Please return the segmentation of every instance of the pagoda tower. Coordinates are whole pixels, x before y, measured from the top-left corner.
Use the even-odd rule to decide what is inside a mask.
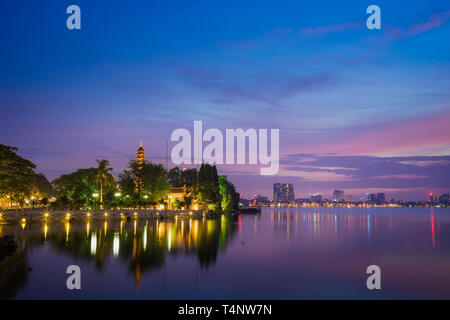
[[[142,170],[145,159],[145,150],[143,147],[142,140],[140,140],[139,147],[137,151],[136,161],[138,170],[138,173],[139,173],[140,170]],[[139,174],[137,174],[135,178],[135,191],[138,192],[142,183],[140,180],[139,175]]]
[[[145,150],[143,147],[142,140],[140,140],[139,147],[137,151],[137,155],[136,160],[138,167],[139,170],[141,170],[144,162],[145,160]]]

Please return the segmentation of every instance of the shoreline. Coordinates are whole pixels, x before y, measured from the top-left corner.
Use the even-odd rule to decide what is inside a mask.
[[[126,221],[144,219],[159,219],[163,220],[190,219],[216,218],[225,213],[218,213],[202,211],[172,210],[147,210],[143,209],[109,210],[68,210],[64,211],[60,210],[56,211],[34,209],[21,211],[11,210],[0,212],[0,224],[40,222],[64,222],[75,223],[80,221],[97,220],[101,220],[116,221],[121,220]]]

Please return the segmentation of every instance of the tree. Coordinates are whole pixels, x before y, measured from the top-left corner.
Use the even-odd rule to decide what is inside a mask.
[[[168,182],[171,186],[176,187],[182,187],[184,183],[183,178],[183,171],[178,167],[176,167],[169,170],[168,175]]]
[[[94,182],[100,186],[100,208],[103,209],[103,187],[109,187],[114,185],[115,181],[114,176],[110,173],[113,169],[109,167],[109,161],[107,160],[97,160],[98,165],[96,174],[94,178]]]
[[[233,209],[237,209],[239,204],[239,200],[240,196],[239,195],[236,191],[234,185],[226,179],[226,176],[220,176],[219,179],[219,188],[222,199],[221,206],[223,211],[228,212],[229,212]]]
[[[28,197],[31,193],[35,175],[34,170],[37,166],[30,161],[16,154],[17,148],[0,144],[0,197],[8,196],[13,200],[17,201],[23,204],[24,199]]]
[[[51,182],[55,187],[59,199],[64,197],[64,201],[58,202],[62,205],[70,204],[70,206],[79,207],[92,206],[93,204],[92,194],[98,191],[97,187],[94,183],[95,177],[97,174],[97,168],[86,168],[80,169],[72,173],[63,175]]]
[[[128,167],[128,170],[124,170],[119,176],[119,186],[123,193],[127,195],[130,200],[135,203],[160,203],[165,200],[170,189],[170,185],[167,178],[167,173],[164,167],[159,164],[154,164],[147,161],[143,162],[140,168],[135,160],[130,160]],[[139,180],[139,184],[135,183]]]
[[[33,187],[33,191],[37,193],[44,198],[48,198],[54,195],[55,191],[52,185],[47,179],[45,175],[41,173],[37,173],[39,174],[35,174],[34,178]]]
[[[207,205],[209,209],[214,210],[220,209],[221,203],[222,198],[220,193],[219,186],[217,170],[216,165],[212,166],[209,164],[202,164],[198,176],[198,194],[200,202]]]

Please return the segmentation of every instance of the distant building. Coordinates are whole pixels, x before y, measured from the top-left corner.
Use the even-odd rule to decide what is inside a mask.
[[[384,204],[386,201],[385,194],[383,193],[377,193],[376,199],[376,203],[379,204]]]
[[[439,204],[446,205],[450,204],[449,201],[450,195],[448,194],[441,194],[443,195],[439,196]]]
[[[345,195],[347,196],[344,196],[344,201],[347,202],[353,202],[353,197],[349,195]]]
[[[378,195],[374,194],[367,193],[366,196],[367,196],[366,201],[367,199],[367,203],[374,204],[375,204],[377,200],[377,196]]]
[[[250,201],[246,199],[242,198],[240,198],[239,202],[239,206],[242,207],[248,207],[250,203]]]
[[[268,205],[270,202],[268,198],[268,197],[260,195],[255,195],[255,198],[254,199],[257,205]]]
[[[318,193],[314,193],[316,194],[311,194],[310,197],[310,201],[313,202],[320,202],[318,203],[322,202],[323,199],[322,194]]]
[[[274,203],[292,203],[295,201],[294,188],[292,184],[287,184],[275,183],[273,186],[273,199]]]
[[[434,193],[430,193],[429,196],[429,203],[433,204],[437,204],[438,203],[438,199],[436,195]]]
[[[333,193],[333,201],[338,202],[340,202],[344,200],[344,191],[340,190],[335,190]]]

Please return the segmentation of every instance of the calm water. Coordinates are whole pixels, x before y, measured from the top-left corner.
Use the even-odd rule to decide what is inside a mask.
[[[13,256],[0,255],[0,297],[5,298],[27,299],[31,298],[72,299],[86,298],[169,299],[274,299],[443,298],[450,299],[450,209],[302,209],[266,209],[260,215],[244,215],[233,219],[225,217],[215,220],[179,220],[171,222],[149,221],[75,223],[70,225],[60,222],[45,224],[38,222],[26,225],[0,225],[0,236],[14,234],[20,247]],[[382,273],[382,290],[375,292],[366,289],[366,267],[373,264],[380,265]],[[82,275],[82,290],[69,291],[66,286],[66,267],[73,264],[80,266]]]

